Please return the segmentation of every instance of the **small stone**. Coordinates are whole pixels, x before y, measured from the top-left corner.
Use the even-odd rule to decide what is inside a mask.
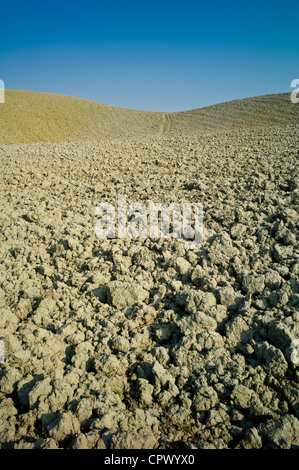
[[[265,285],[271,289],[271,290],[276,289],[280,287],[282,283],[282,278],[278,272],[273,270],[269,270],[265,275]]]
[[[275,258],[278,262],[280,262],[284,260],[292,257],[293,253],[293,246],[284,246],[276,244],[274,247],[273,252],[273,254]]]
[[[176,301],[179,305],[184,306],[188,313],[194,313],[199,310],[208,311],[212,307],[216,305],[216,298],[213,293],[209,292],[205,292],[198,290],[189,289],[185,289],[178,292],[176,296]]]
[[[269,325],[268,335],[271,342],[281,350],[284,352],[287,348],[289,348],[292,342],[297,336],[297,329],[295,324],[287,324],[282,322],[278,320],[273,320]]]
[[[233,287],[229,286],[227,286],[220,288],[218,291],[218,295],[220,303],[220,304],[230,307],[228,306],[232,306],[235,302],[235,297],[236,295],[234,290]]]
[[[258,429],[264,443],[264,448],[279,449],[285,449],[298,448],[299,444],[299,420],[294,416],[288,414],[283,416],[276,420],[269,420],[259,426]]]
[[[191,265],[185,258],[181,257],[177,257],[171,261],[169,265],[170,267],[174,267],[178,272],[178,273],[182,275],[187,273],[190,271],[191,267]]]
[[[141,430],[137,432],[133,431],[118,433],[112,436],[111,443],[111,449],[152,449],[156,447],[157,441],[156,437],[154,436],[152,432],[147,431],[145,432]]]
[[[281,219],[286,223],[290,222],[291,221],[296,221],[298,218],[299,217],[297,211],[293,209],[289,208],[284,208],[280,215]]]
[[[29,395],[29,404],[30,408],[32,408],[37,404],[38,400],[43,399],[50,394],[52,390],[52,386],[50,384],[50,380],[51,379],[47,378],[43,380],[38,382],[37,382],[30,392]]]
[[[58,442],[62,441],[68,437],[74,435],[80,431],[80,424],[78,420],[75,416],[68,412],[63,412],[50,426],[48,432],[49,436],[53,438]]]
[[[243,278],[243,281],[242,286],[246,293],[255,294],[262,293],[264,289],[265,285],[265,277],[266,276],[262,275],[257,276],[253,274],[249,274]]]
[[[242,238],[247,229],[247,226],[243,224],[239,223],[237,223],[233,225],[232,226],[230,229],[230,234],[232,238],[237,239]]]
[[[113,349],[117,350],[118,351],[125,352],[129,351],[130,347],[130,342],[125,338],[121,336],[119,336],[113,340],[113,346],[112,344]]]
[[[217,328],[217,324],[216,320],[202,312],[198,312],[189,316],[184,316],[178,323],[179,326],[182,333],[187,336],[193,334],[197,334],[201,333],[205,331],[215,331]]]
[[[287,304],[289,300],[287,293],[281,290],[274,290],[276,291],[272,291],[269,297],[269,301],[272,306],[277,307],[282,307],[282,306]]]
[[[119,359],[115,356],[106,354],[101,354],[95,361],[94,365],[97,372],[102,375],[111,376],[122,376],[127,367],[127,361],[125,358]]]
[[[253,390],[252,390],[247,387],[243,385],[236,385],[233,390],[231,396],[231,398],[233,402],[238,408],[242,409],[246,409],[250,408],[254,394]]]
[[[149,406],[152,402],[153,397],[152,397],[154,390],[154,386],[151,384],[145,379],[139,378],[137,382],[137,384],[139,395],[139,403],[141,407],[145,407]]]
[[[18,303],[17,309],[18,311],[18,315],[21,320],[25,320],[28,316],[32,309],[32,304],[30,299],[28,298],[21,298],[19,302]]]
[[[139,285],[140,284],[118,281],[112,281],[107,284],[107,296],[108,302],[118,309],[121,309],[129,307],[136,303],[144,301],[150,294]]]
[[[216,406],[219,400],[216,391],[210,386],[201,386],[195,394],[193,401],[193,407],[196,412],[206,411],[210,410]]]

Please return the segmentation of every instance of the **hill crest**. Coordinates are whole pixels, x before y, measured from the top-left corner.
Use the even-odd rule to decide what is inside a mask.
[[[199,135],[248,128],[293,125],[299,124],[299,106],[291,102],[289,93],[266,95],[238,100],[230,101],[188,111],[174,112],[164,112],[142,111],[120,108],[72,96],[16,90],[5,90],[5,103],[0,104],[0,145],[41,142],[85,141],[130,138],[148,138],[171,137],[181,135]]]

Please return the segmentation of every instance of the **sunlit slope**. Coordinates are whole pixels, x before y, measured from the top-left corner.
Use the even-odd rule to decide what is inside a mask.
[[[6,90],[4,104],[0,104],[0,144],[96,140],[127,138],[144,138],[215,133],[227,130],[299,124],[299,106],[291,102],[289,93],[263,96],[228,102],[188,111],[172,113],[148,112],[119,108],[83,99],[62,95],[12,90]]]
[[[156,113],[128,110],[78,98],[63,95],[11,90],[6,90],[4,104],[0,104],[0,144],[42,142],[56,142],[63,141],[108,139],[128,137],[157,133],[158,124],[161,119],[160,113]]]

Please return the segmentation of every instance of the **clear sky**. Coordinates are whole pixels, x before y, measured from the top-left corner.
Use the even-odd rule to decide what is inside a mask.
[[[292,91],[290,84],[292,80],[299,77],[299,34],[298,22],[299,6],[298,1],[255,0],[247,1],[155,0],[123,1],[115,0],[55,1],[22,1],[1,2],[0,15],[0,79],[4,80],[6,88],[71,95],[125,108],[154,111],[179,111],[211,105],[220,102],[260,95]]]

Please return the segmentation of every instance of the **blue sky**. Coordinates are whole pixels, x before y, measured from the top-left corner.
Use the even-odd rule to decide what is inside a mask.
[[[188,0],[182,1],[94,1],[21,1],[1,4],[0,43],[0,79],[4,80],[6,88],[71,95],[125,108],[155,111],[179,111],[206,106],[225,101],[260,95],[292,91],[290,84],[292,80],[299,77],[299,67],[298,2],[292,1],[212,1],[208,2]]]

